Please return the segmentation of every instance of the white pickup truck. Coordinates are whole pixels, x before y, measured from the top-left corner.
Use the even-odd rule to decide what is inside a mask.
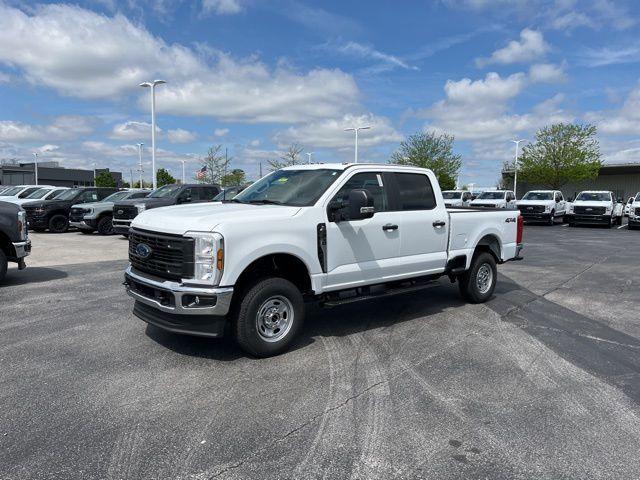
[[[444,201],[446,207],[469,207],[472,200],[472,194],[470,191],[462,190],[450,190],[446,191],[442,191],[442,194]]]
[[[518,208],[523,216],[525,221],[543,221],[553,226],[557,218],[564,219],[567,209],[567,204],[561,191],[549,190],[528,191],[517,204]]]
[[[516,209],[516,198],[514,192],[509,190],[496,190],[494,191],[486,191],[482,193],[475,199],[470,202],[470,207],[485,208]]]
[[[639,228],[640,228],[640,192],[638,192],[635,197],[629,212],[629,216],[628,225],[629,230],[633,230]]]
[[[318,164],[283,168],[262,178],[229,201],[158,208],[142,212],[131,223],[129,250],[130,263],[125,273],[126,292],[135,299],[134,315],[167,331],[210,337],[222,336],[226,326],[244,351],[255,356],[269,356],[283,352],[300,331],[305,314],[304,302],[315,301],[326,307],[390,294],[418,290],[444,274],[458,283],[462,296],[470,302],[484,302],[492,296],[497,278],[496,264],[521,258],[523,223],[518,211],[458,209],[447,211],[435,175],[429,170],[402,166],[371,164]]]
[[[623,221],[623,204],[617,200],[613,192],[609,191],[583,191],[578,194],[576,198],[569,206],[566,217],[570,226],[581,224],[598,224],[605,225],[610,228],[614,225],[622,225]]]

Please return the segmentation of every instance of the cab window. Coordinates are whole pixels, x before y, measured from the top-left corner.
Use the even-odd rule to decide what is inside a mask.
[[[394,176],[396,180],[398,188],[399,204],[400,210],[429,210],[435,208],[436,204],[435,198],[432,186],[428,176],[423,174],[407,173],[395,173]]]
[[[348,201],[349,192],[354,189],[366,189],[370,193],[374,200],[374,207],[376,212],[388,211],[389,207],[388,194],[386,186],[383,183],[382,173],[367,172],[365,173],[358,173],[352,176],[340,189],[333,198],[332,201],[344,203]]]

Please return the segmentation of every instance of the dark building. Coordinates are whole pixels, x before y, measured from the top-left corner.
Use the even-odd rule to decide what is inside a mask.
[[[598,177],[594,180],[575,182],[571,182],[559,188],[567,198],[575,197],[580,192],[586,190],[600,190],[613,191],[617,197],[621,198],[625,201],[630,197],[636,195],[640,190],[640,163],[632,163],[630,164],[606,164],[601,167]],[[513,185],[513,165],[505,165],[502,174],[502,182],[506,188],[512,189]],[[546,189],[541,185],[534,185],[519,181],[517,187],[517,196],[519,200],[527,191],[541,189]]]
[[[57,162],[38,162],[38,184],[47,185],[71,187],[78,186],[92,186],[94,181],[94,171],[90,170],[67,168],[60,167]],[[35,184],[35,163],[4,163],[0,165],[0,185],[12,185]],[[110,172],[109,169],[96,169],[96,174],[105,171],[110,173],[115,180],[118,186],[122,186],[123,181],[121,172]]]

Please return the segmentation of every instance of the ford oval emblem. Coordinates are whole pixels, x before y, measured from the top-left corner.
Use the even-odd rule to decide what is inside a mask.
[[[120,215],[122,215],[124,213],[123,210],[120,209],[116,212]]]
[[[152,253],[152,249],[147,245],[143,243],[139,243],[135,248],[135,252],[137,256],[144,259],[148,258],[151,254]]]

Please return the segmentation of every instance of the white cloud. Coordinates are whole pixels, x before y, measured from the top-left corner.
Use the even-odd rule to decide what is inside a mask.
[[[359,145],[369,147],[392,142],[398,142],[403,139],[402,135],[393,128],[389,119],[371,114],[357,116],[351,115],[345,115],[337,119],[326,119],[298,126],[293,126],[276,134],[273,139],[280,147],[284,147],[294,142],[304,145],[308,148],[352,148],[354,140],[352,132],[345,132],[344,129],[358,125],[370,125],[372,129],[359,132]]]
[[[214,130],[214,135],[218,137],[222,137],[226,136],[229,132],[229,129],[227,128],[219,128]]]
[[[370,60],[380,63],[372,69],[379,71],[383,71],[390,70],[394,68],[400,68],[410,70],[418,70],[417,67],[409,65],[407,62],[396,56],[379,51],[370,46],[361,44],[353,41],[334,47],[329,47],[333,52],[348,56]]]
[[[0,84],[5,83],[9,83],[11,79],[11,77],[9,74],[2,72],[0,72]]]
[[[587,119],[597,124],[599,132],[611,135],[631,135],[635,136],[640,135],[640,83],[632,90],[631,90],[619,110],[609,111],[589,112],[586,116]]]
[[[211,13],[219,15],[223,15],[236,14],[242,12],[242,6],[239,0],[202,0],[202,11],[206,14]]]
[[[193,132],[184,129],[178,128],[176,129],[172,129],[167,131],[167,139],[172,143],[189,143],[195,141],[197,138],[197,134]]]
[[[489,58],[480,58],[476,59],[476,64],[480,67],[491,64],[501,64],[524,63],[532,61],[545,55],[549,49],[549,45],[545,41],[541,32],[526,28],[521,31],[519,41],[514,40],[510,42],[503,48],[494,51]]]
[[[249,144],[252,147],[258,147],[261,143],[259,139],[253,139],[255,140],[251,140]]]
[[[196,50],[176,44],[168,44],[119,14],[109,17],[79,7],[66,5],[42,5],[25,11],[0,3],[0,63],[19,69],[30,83],[52,88],[63,94],[83,98],[112,98],[128,93],[139,92],[141,108],[148,109],[148,93],[137,86],[140,81],[165,77],[169,83],[157,89],[158,111],[187,116],[207,116],[245,122],[297,122],[343,114],[351,109],[359,100],[359,90],[352,76],[341,71],[320,68],[301,73],[283,64],[271,69],[254,57],[238,60],[219,52],[210,59],[200,49]]]
[[[92,120],[85,117],[77,116],[61,116],[55,118],[51,124],[47,125],[33,125],[11,120],[0,121],[0,141],[19,143],[38,141],[67,140],[80,137],[93,131]]]
[[[145,122],[131,121],[126,122],[114,125],[110,137],[114,139],[127,140],[135,140],[139,141],[148,139],[151,135],[151,124]],[[156,126],[157,133],[161,132],[160,128]]]
[[[541,83],[559,83],[566,80],[566,74],[564,70],[564,65],[546,64],[535,64],[530,67],[529,72],[529,77],[532,82]]]
[[[636,63],[640,61],[640,44],[633,44],[616,47],[604,47],[596,49],[585,49],[580,55],[580,63],[585,66],[592,67],[599,67],[618,64]]]

